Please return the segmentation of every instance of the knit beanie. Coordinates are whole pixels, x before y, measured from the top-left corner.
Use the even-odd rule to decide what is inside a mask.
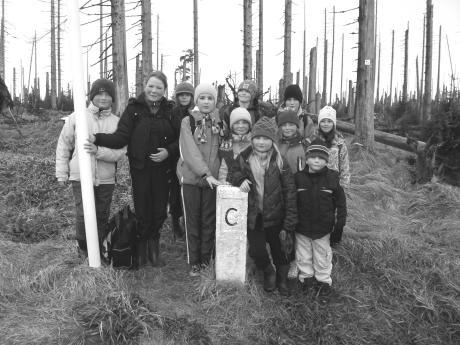
[[[217,98],[217,91],[213,85],[206,83],[201,83],[195,88],[194,99],[195,104],[197,104],[197,101],[201,94],[208,94],[212,96],[214,100],[214,105],[216,104]]]
[[[318,138],[315,138],[308,147],[306,153],[306,159],[311,158],[318,157],[324,159],[327,163],[329,159],[329,150],[326,146],[326,144],[322,139]]]
[[[250,127],[252,126],[252,121],[250,113],[244,108],[243,107],[234,108],[230,115],[230,128],[232,128],[233,124],[239,121],[239,120],[243,120],[249,123]]]
[[[193,98],[194,94],[194,88],[192,84],[188,82],[182,82],[176,86],[175,94],[176,98],[179,94],[184,93],[186,93],[192,95]]]
[[[90,100],[92,101],[95,96],[102,92],[107,92],[111,97],[113,102],[114,100],[115,102],[115,88],[113,82],[109,80],[105,79],[99,79],[95,81],[94,81],[92,85],[91,84],[90,95]]]
[[[251,97],[251,99],[254,99],[257,93],[257,86],[255,82],[251,80],[245,80],[239,85],[238,90],[238,92],[244,90],[250,93]]]
[[[298,84],[292,84],[288,86],[287,86],[284,92],[284,99],[285,101],[290,98],[293,98],[297,100],[301,103],[302,103],[303,97],[302,92]]]
[[[253,127],[252,132],[252,137],[254,138],[260,136],[264,136],[270,139],[274,142],[276,142],[276,136],[277,128],[276,124],[275,119],[267,117],[268,116],[262,116],[256,123]]]
[[[319,111],[318,118],[318,124],[324,119],[329,119],[334,123],[334,127],[336,127],[336,111],[333,107],[329,106],[325,106]]]
[[[296,113],[297,112],[295,112],[291,110],[286,110],[281,112],[280,112],[278,116],[278,127],[281,127],[283,124],[288,123],[292,123],[296,125],[298,129],[300,126],[300,124],[299,119]]]

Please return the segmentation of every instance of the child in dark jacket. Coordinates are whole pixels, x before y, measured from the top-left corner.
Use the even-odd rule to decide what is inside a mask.
[[[345,194],[339,182],[339,174],[327,167],[329,151],[321,139],[315,139],[307,149],[307,165],[305,169],[295,174],[295,182],[297,189],[297,199],[299,219],[296,229],[296,260],[299,271],[299,279],[307,290],[317,285],[319,289],[319,294],[325,296],[330,295],[332,282],[331,276],[332,266],[332,253],[331,246],[341,241],[342,234],[346,219],[347,211]]]
[[[277,287],[281,295],[288,295],[287,276],[289,268],[289,255],[292,251],[287,240],[291,238],[297,222],[296,196],[293,176],[287,162],[281,155],[276,144],[276,135],[277,127],[274,119],[263,117],[253,126],[251,146],[241,152],[232,168],[229,178],[232,185],[240,187],[241,191],[248,192],[248,211],[247,232],[249,247],[249,254],[253,259],[257,268],[264,271],[264,289],[269,292]],[[276,273],[271,263],[265,244],[269,244],[273,261],[276,267]]]

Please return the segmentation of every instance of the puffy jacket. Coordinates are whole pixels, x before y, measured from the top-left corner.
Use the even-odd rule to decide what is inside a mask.
[[[213,176],[217,178],[220,165],[220,160],[218,155],[218,151],[220,143],[220,136],[218,128],[220,124],[217,111],[213,111],[210,115],[210,119],[205,122],[205,128],[206,142],[202,142],[199,138],[200,128],[202,124],[203,116],[199,111],[193,111],[189,113],[195,119],[195,129],[193,134],[190,122],[190,116],[183,117],[181,125],[179,144],[180,150],[180,157],[177,166],[177,175],[181,184],[189,184],[193,185],[206,186],[203,178],[209,176]]]
[[[271,227],[278,226],[287,231],[294,231],[297,223],[297,214],[295,186],[293,176],[285,159],[283,159],[283,168],[281,172],[276,163],[276,150],[271,156],[269,165],[265,173],[264,182],[263,213],[262,218],[264,227]],[[247,225],[250,230],[255,228],[258,211],[258,194],[256,190],[256,182],[250,167],[249,158],[252,153],[252,145],[240,153],[237,159],[238,163],[233,165],[228,179],[231,184],[238,187],[246,178],[252,183],[248,198],[248,220]]]
[[[103,146],[113,148],[118,148],[128,145],[127,150],[130,166],[139,169],[143,169],[146,163],[153,165],[163,165],[168,164],[172,167],[177,160],[178,152],[178,141],[180,126],[180,119],[172,113],[174,103],[163,97],[160,101],[159,108],[156,114],[152,113],[145,99],[144,92],[136,98],[129,99],[128,105],[122,115],[115,132],[111,134],[99,133],[95,135],[96,139],[95,144],[99,146]],[[158,163],[154,162],[149,159],[149,154],[156,153],[158,148],[163,148],[167,149],[169,155],[167,159]]]
[[[345,225],[347,212],[346,205],[346,199],[344,191],[339,182],[339,177],[337,172],[325,167],[320,171],[316,173],[310,173],[308,166],[303,170],[298,172],[294,175],[297,192],[297,201],[299,216],[299,221],[295,231],[312,239],[318,239],[332,232],[334,227],[341,228]]]
[[[231,135],[233,136],[232,140],[225,141],[226,147],[222,147],[223,143],[221,146],[218,153],[221,160],[221,164],[219,169],[218,180],[224,183],[228,181],[229,172],[233,164],[236,164],[238,155],[249,146],[251,145],[251,133],[249,133],[243,137],[236,135]]]
[[[296,172],[304,169],[306,163],[306,159],[305,155],[308,144],[306,140],[301,136],[300,132],[296,132],[298,133],[292,138],[287,139],[282,137],[279,139],[278,144],[279,149],[282,155],[287,161],[291,169],[292,173],[296,173]]]
[[[329,158],[328,162],[327,167],[338,172],[339,172],[340,182],[343,188],[348,188],[350,184],[350,180],[351,176],[350,171],[349,156],[347,146],[345,140],[341,134],[336,132],[330,148],[329,149]],[[323,141],[325,138],[317,131],[308,139],[308,143],[311,143],[316,137],[320,137]]]
[[[72,113],[66,120],[59,137],[56,152],[56,176],[59,181],[73,180],[80,181],[80,176],[78,160],[78,150],[75,149],[75,128],[76,114]],[[116,162],[121,159],[126,152],[126,148],[114,149],[99,146],[96,154],[91,155],[91,162],[93,173],[93,181],[94,185],[115,183]],[[117,127],[119,121],[118,117],[112,114],[110,109],[101,111],[91,103],[86,110],[88,127],[88,133],[94,134],[99,133],[112,133]]]

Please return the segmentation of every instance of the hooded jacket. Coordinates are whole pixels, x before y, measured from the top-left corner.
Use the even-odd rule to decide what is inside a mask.
[[[58,140],[56,151],[56,178],[60,181],[65,181],[69,180],[80,181],[80,176],[78,160],[78,150],[75,149],[76,145],[76,135],[75,130],[76,114],[72,113],[66,120]],[[126,148],[114,149],[99,146],[96,153],[91,155],[91,163],[93,179],[93,184],[96,186],[100,184],[114,184],[115,180],[116,166],[115,162],[121,159],[126,152]],[[94,134],[99,133],[112,133],[117,127],[119,118],[111,113],[111,109],[101,111],[91,103],[86,110],[88,122],[88,133]]]
[[[127,152],[131,168],[143,169],[146,164],[155,165],[168,165],[172,167],[177,160],[178,152],[178,141],[180,125],[180,119],[172,114],[172,110],[174,103],[163,97],[159,102],[159,109],[156,114],[152,113],[145,99],[145,94],[143,93],[136,98],[130,98],[128,105],[122,115],[115,132],[111,134],[99,133],[95,135],[96,139],[95,144],[99,146],[103,146],[113,148],[118,148],[128,145]],[[166,148],[169,154],[167,159],[158,163],[154,162],[149,159],[149,154],[156,153],[158,148]]]

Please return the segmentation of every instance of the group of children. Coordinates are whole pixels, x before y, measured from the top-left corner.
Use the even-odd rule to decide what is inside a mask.
[[[298,279],[307,290],[314,288],[323,294],[329,294],[331,285],[332,256],[331,245],[340,242],[346,219],[346,200],[344,190],[350,183],[348,152],[343,138],[336,130],[336,111],[328,105],[319,112],[317,126],[302,108],[302,93],[298,85],[290,85],[285,89],[284,101],[275,117],[265,116],[258,103],[257,87],[253,81],[245,80],[239,86],[234,104],[220,110],[216,109],[217,93],[215,87],[209,84],[200,84],[195,88],[189,83],[181,83],[176,87],[174,115],[181,120],[179,143],[180,156],[177,163],[177,179],[172,178],[169,185],[169,201],[175,238],[183,236],[179,220],[183,214],[190,276],[197,276],[212,261],[215,245],[216,201],[216,185],[231,184],[248,193],[248,210],[247,233],[250,256],[264,275],[264,289],[271,292],[277,288],[281,295],[288,295],[288,277]],[[75,114],[66,121],[60,136],[56,153],[56,176],[61,183],[72,179],[77,209],[77,239],[81,249],[85,249],[84,225],[78,174],[77,156],[75,150]],[[115,176],[115,163],[126,151],[97,146],[91,143],[85,143],[85,149],[92,154],[99,230],[103,229],[108,217]],[[109,111],[114,96],[114,85],[106,80],[97,80],[91,88],[88,112],[91,133],[113,133],[119,120]]]
[[[291,85],[286,88],[283,103],[275,118],[266,117],[257,106],[257,89],[254,82],[246,80],[239,85],[236,104],[219,112],[216,108],[216,89],[210,84],[199,84],[193,92],[190,86],[187,91],[181,83],[176,91],[177,101],[185,91],[195,98],[194,102],[184,114],[179,140],[180,154],[177,171],[182,189],[182,196],[186,233],[188,261],[191,267],[190,276],[196,276],[209,264],[213,254],[215,233],[216,187],[221,184],[231,184],[248,193],[248,210],[247,233],[250,255],[258,269],[262,270],[264,275],[264,289],[271,292],[277,288],[281,295],[289,294],[288,275],[299,280],[306,289],[316,288],[322,294],[328,294],[331,290],[332,251],[330,245],[340,242],[346,219],[346,200],[343,187],[348,187],[350,178],[347,146],[343,138],[336,130],[336,111],[327,105],[319,112],[317,129],[310,116],[301,109],[302,93],[298,85]],[[266,246],[268,242],[270,250],[270,255]]]

